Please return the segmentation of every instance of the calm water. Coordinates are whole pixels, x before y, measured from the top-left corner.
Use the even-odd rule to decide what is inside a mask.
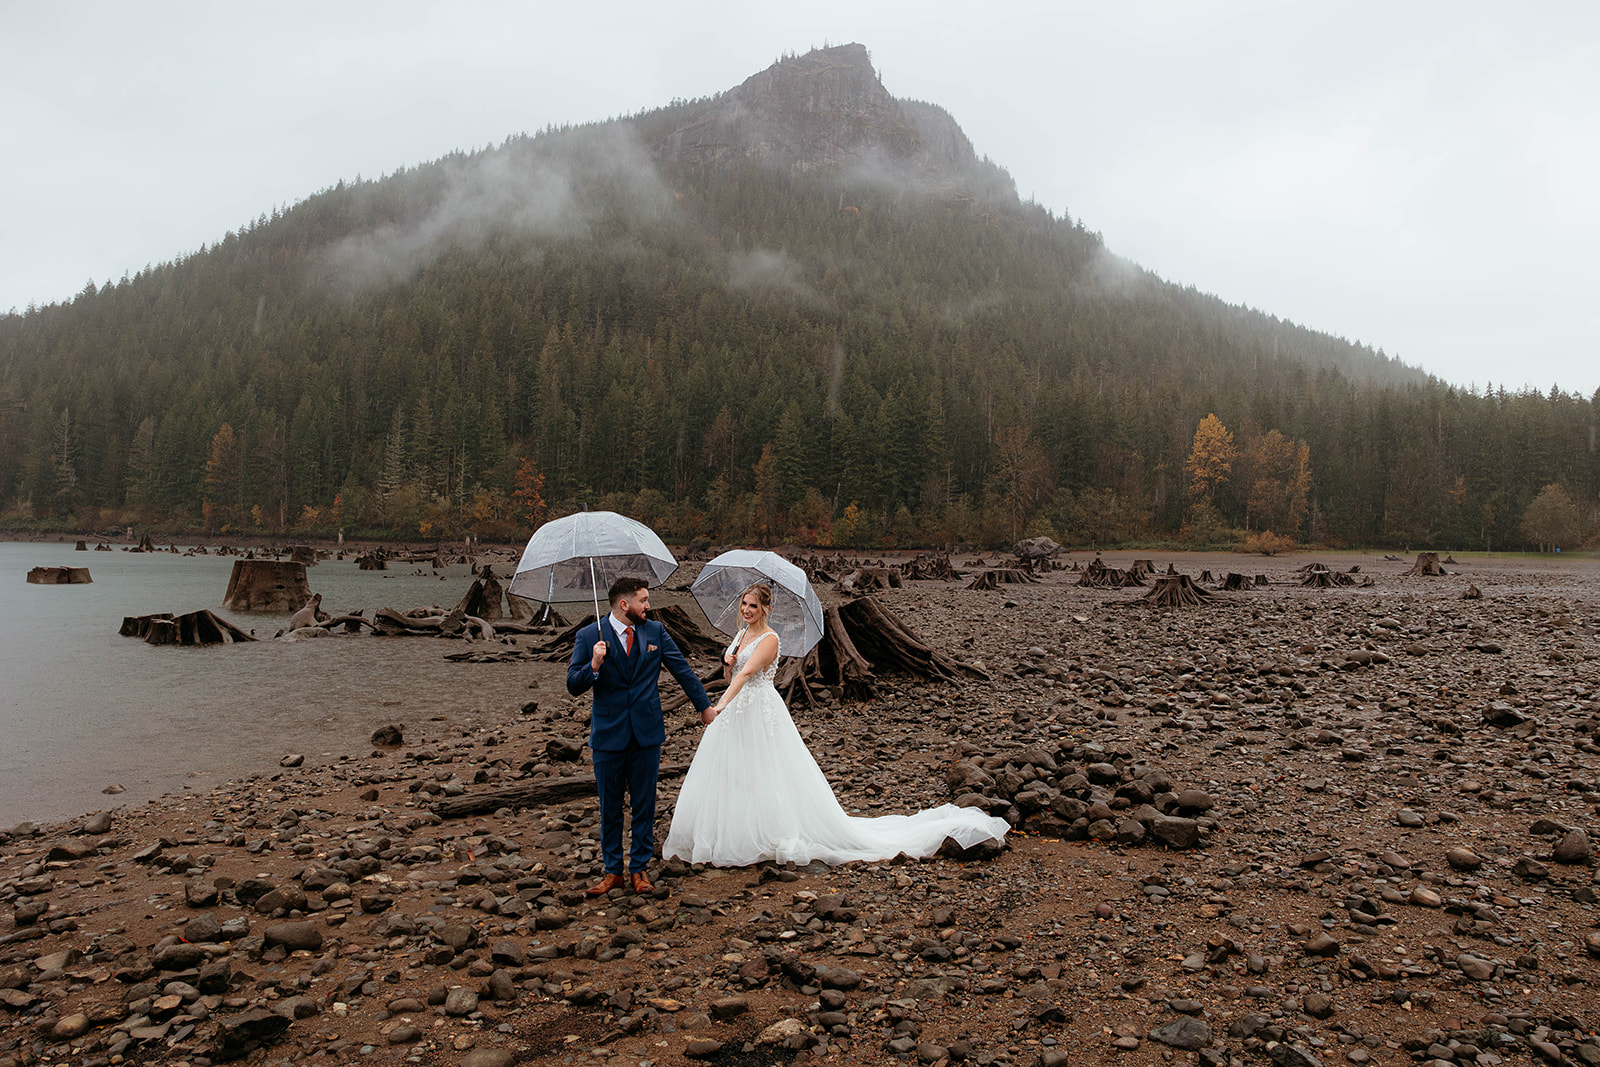
[[[117,634],[123,616],[208,609],[267,639],[284,627],[288,616],[221,611],[232,557],[77,551],[68,543],[0,543],[0,828],[24,820],[51,821],[183,790],[203,791],[242,775],[273,768],[285,753],[302,753],[312,765],[369,752],[371,731],[389,721],[405,724],[408,743],[516,718],[535,676],[552,673],[541,664],[451,664],[442,657],[465,647],[459,642],[419,638],[340,637],[293,643],[271,641],[197,648],[158,647]],[[362,572],[352,560],[323,562],[307,570],[311,586],[331,612],[455,604],[472,582],[467,566],[456,566],[436,574],[426,567]],[[34,566],[88,566],[93,584],[66,586],[27,585],[26,572]],[[102,788],[121,784],[127,792],[109,797]]]

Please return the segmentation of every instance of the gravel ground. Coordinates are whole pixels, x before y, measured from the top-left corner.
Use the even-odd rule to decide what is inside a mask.
[[[1441,578],[1402,577],[1410,562],[1323,555],[1336,572],[1358,565],[1372,587],[1301,588],[1298,559],[1131,553],[1104,557],[1114,567],[1141,556],[1191,575],[1264,574],[1272,584],[1171,612],[1138,603],[1145,590],[1080,588],[1070,569],[988,593],[953,582],[911,582],[879,598],[941,653],[983,665],[991,680],[956,685],[880,677],[876,699],[797,709],[795,717],[847,809],[891,814],[956,799],[1007,815],[1017,827],[1004,850],[842,867],[718,870],[659,864],[656,893],[589,903],[580,891],[598,872],[594,800],[443,820],[429,807],[440,798],[586,772],[567,742],[583,740],[588,703],[565,695],[562,664],[522,663],[539,706],[472,733],[431,722],[408,727],[404,742],[319,763],[285,754],[285,767],[198,795],[1,835],[0,1064],[367,1061],[439,1064],[925,1063],[1597,1063],[1595,878],[1588,832],[1600,801],[1600,620],[1595,563],[1463,558]],[[676,712],[663,763],[687,762],[698,730]],[[677,783],[664,780],[658,841],[663,837]],[[440,643],[417,638],[418,656],[442,656]]]

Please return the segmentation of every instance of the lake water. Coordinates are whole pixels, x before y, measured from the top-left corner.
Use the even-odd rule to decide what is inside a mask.
[[[443,657],[465,645],[425,638],[343,637],[288,643],[270,640],[287,622],[288,615],[226,612],[220,608],[234,557],[75,551],[71,543],[0,543],[0,827],[74,817],[93,810],[140,803],[169,792],[206,790],[236,777],[276,768],[282,755],[299,752],[312,765],[370,751],[371,731],[391,721],[405,725],[408,743],[422,736],[437,738],[516,718],[536,676],[550,676],[555,665],[451,663]],[[437,572],[405,564],[386,571],[360,571],[352,558],[308,567],[310,584],[330,612],[456,604],[473,580],[465,565]],[[124,616],[169,612],[177,614],[208,608],[267,641],[203,647],[152,646],[117,633]],[[88,566],[93,583],[67,586],[26,584],[26,573],[35,566]],[[101,790],[115,783],[127,792],[107,796]]]

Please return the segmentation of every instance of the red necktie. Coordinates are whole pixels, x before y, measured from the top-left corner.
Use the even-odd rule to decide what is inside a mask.
[[[625,628],[625,654],[631,655],[633,643],[633,627],[629,626]]]

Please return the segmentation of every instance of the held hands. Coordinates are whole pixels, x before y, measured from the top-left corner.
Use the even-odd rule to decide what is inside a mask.
[[[700,718],[702,726],[709,726],[717,717],[723,709],[717,706],[711,706],[700,712]]]
[[[591,670],[597,673],[605,659],[607,651],[607,645],[605,641],[598,641],[594,647],[591,663]]]

